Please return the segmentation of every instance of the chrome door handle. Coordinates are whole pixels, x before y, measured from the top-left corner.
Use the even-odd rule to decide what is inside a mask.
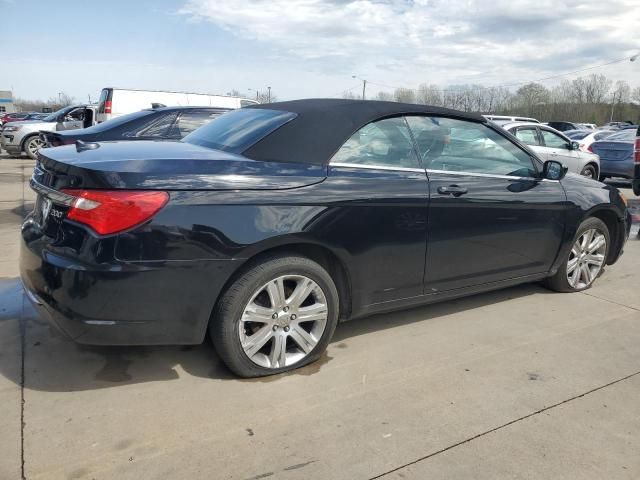
[[[451,185],[449,186],[440,186],[437,190],[439,194],[446,195],[453,195],[455,198],[468,192],[466,188],[455,185]]]

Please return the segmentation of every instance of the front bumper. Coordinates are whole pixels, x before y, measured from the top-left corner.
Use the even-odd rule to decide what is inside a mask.
[[[20,142],[15,134],[16,132],[5,132],[3,131],[0,135],[0,143],[2,150],[6,150],[9,153],[13,154],[20,153],[21,149]]]
[[[50,251],[41,239],[30,241],[23,225],[20,261],[21,278],[28,297],[45,318],[64,334],[78,343],[97,345],[134,345],[197,344],[203,340],[214,304],[226,281],[239,264],[237,260],[155,262],[143,265],[115,262],[111,264],[88,265]]]

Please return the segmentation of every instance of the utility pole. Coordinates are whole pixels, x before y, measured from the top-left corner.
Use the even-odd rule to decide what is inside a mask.
[[[62,92],[58,92],[59,102],[60,106],[62,103],[61,97],[62,93]]]
[[[352,78],[361,80],[363,81],[362,98],[364,101],[366,98],[366,88],[367,80],[361,78],[356,75],[352,75]]]
[[[270,86],[266,87],[268,88],[268,92],[267,103],[271,103],[271,88]]]
[[[615,104],[616,92],[613,92],[612,108],[611,109],[610,122],[614,121],[613,120]]]

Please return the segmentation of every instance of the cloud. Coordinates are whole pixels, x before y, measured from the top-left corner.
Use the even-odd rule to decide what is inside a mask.
[[[356,72],[407,84],[408,75],[418,77],[411,82],[461,82],[470,78],[477,83],[496,83],[556,73],[630,55],[640,47],[637,31],[640,15],[636,0],[610,0],[606,2],[585,2],[581,0],[493,0],[489,3],[485,0],[249,0],[240,2],[232,0],[188,0],[178,12],[193,21],[210,22],[236,36],[271,48],[281,60],[307,63],[310,68],[335,68],[337,73]],[[382,68],[390,65],[398,66],[391,69]]]

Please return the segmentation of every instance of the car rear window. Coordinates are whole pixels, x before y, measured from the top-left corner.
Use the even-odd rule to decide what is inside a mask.
[[[294,119],[298,115],[294,113],[283,111],[264,109],[243,108],[225,114],[201,127],[185,137],[182,141],[209,148],[227,151],[234,153],[241,153],[283,125]]]
[[[578,131],[568,131],[564,132],[570,139],[575,140],[581,140],[593,132],[589,131],[584,131],[580,130]]]

